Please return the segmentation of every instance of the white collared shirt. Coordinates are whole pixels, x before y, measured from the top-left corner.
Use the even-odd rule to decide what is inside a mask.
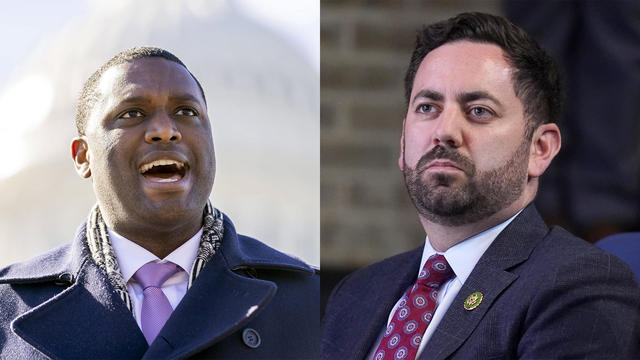
[[[430,243],[428,236],[426,238],[422,256],[420,266],[417,270],[417,276],[430,256],[437,254],[441,254],[445,257],[455,274],[454,278],[443,284],[438,294],[437,306],[432,318],[426,329],[416,355],[416,359],[419,357],[440,322],[465,282],[481,257],[499,234],[522,210],[520,210],[510,218],[503,222],[493,227],[471,237],[453,246],[444,252],[439,252],[434,249]],[[387,326],[391,321],[400,301],[399,298],[390,313],[387,322],[381,331],[369,354],[368,359],[372,359],[379,345]]]
[[[133,277],[136,271],[145,264],[152,261],[160,263],[169,261],[174,263],[181,267],[184,271],[180,271],[171,277],[162,285],[161,289],[167,297],[173,309],[175,309],[186,293],[188,287],[188,283],[193,264],[197,256],[198,249],[203,229],[201,228],[195,235],[163,259],[160,259],[155,255],[144,248],[118,234],[110,229],[107,229],[115,255],[117,259],[123,278],[127,285],[127,289],[132,301],[136,322],[141,329],[141,309],[143,297],[143,290],[141,286]]]

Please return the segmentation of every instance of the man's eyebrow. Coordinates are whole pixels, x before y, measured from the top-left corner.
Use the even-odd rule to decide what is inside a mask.
[[[199,103],[203,102],[202,101],[202,100],[195,96],[189,93],[185,93],[183,94],[179,94],[169,97],[173,100],[184,101],[189,101]]]
[[[467,92],[463,93],[457,95],[457,101],[462,104],[470,102],[477,100],[487,99],[493,102],[499,106],[502,106],[502,103],[496,98],[487,92],[485,91],[475,91],[471,92]]]
[[[193,95],[188,93],[172,95],[169,98],[173,101],[177,101],[181,102],[184,101],[188,101],[197,103],[201,103],[203,101],[197,97]],[[120,102],[119,105],[123,105],[138,103],[147,103],[151,100],[146,96],[132,96],[128,97]]]
[[[412,101],[414,101],[418,98],[422,97],[431,99],[435,101],[443,101],[444,99],[444,95],[438,92],[431,90],[426,89],[418,92],[414,97]]]
[[[128,97],[121,101],[118,105],[126,104],[139,103],[149,102],[148,98],[147,98],[143,96],[130,96],[132,97]]]

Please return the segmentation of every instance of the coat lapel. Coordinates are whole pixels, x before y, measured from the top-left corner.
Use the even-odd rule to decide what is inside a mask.
[[[420,359],[445,359],[461,346],[472,333],[493,303],[500,295],[518,276],[507,270],[525,261],[537,245],[549,230],[533,205],[528,205],[499,235],[481,258],[449,308],[422,353]],[[466,298],[476,290],[485,295],[480,305],[472,311],[465,310],[463,304]]]
[[[254,268],[280,268],[313,273],[313,269],[299,261],[278,253],[255,240],[244,237],[241,242],[231,222],[225,215],[224,222],[225,231],[220,251],[209,261],[169,319],[154,342],[150,346],[143,359],[165,358],[171,359],[188,357],[224,339],[254,319],[269,303],[277,291],[277,285],[272,282],[243,276],[235,272]]]
[[[92,260],[85,239],[85,226],[81,226],[70,249],[66,247],[53,252],[46,258],[37,258],[28,263],[6,269],[0,275],[0,282],[27,285],[33,283],[51,285],[53,296],[15,319],[11,325],[13,332],[50,358],[107,358],[120,359],[183,358],[191,355],[208,346],[220,341],[252,320],[265,308],[278,289],[275,283],[243,276],[234,272],[260,267],[285,269],[310,273],[315,271],[303,262],[275,252],[256,240],[244,237],[241,243],[232,223],[225,217],[225,233],[221,249],[204,268],[163,328],[154,342],[149,346],[132,315],[115,291],[105,275]],[[53,282],[62,276],[73,279],[67,288],[58,293]]]
[[[144,359],[165,358],[170,359],[187,357],[223,339],[246,324],[260,313],[266,306],[275,293],[277,288],[275,284],[271,282],[243,277],[232,272],[224,266],[221,257],[216,256],[207,265],[167,322],[156,339],[145,354]]]
[[[135,321],[123,302],[116,294],[106,277],[90,259],[80,243],[83,237],[81,236],[73,245],[70,263],[58,270],[59,274],[73,274],[73,284],[55,296],[15,319],[11,325],[13,331],[27,342],[46,355],[52,358],[91,358],[99,354],[104,358],[140,358],[148,346]],[[71,271],[73,267],[78,271]]]

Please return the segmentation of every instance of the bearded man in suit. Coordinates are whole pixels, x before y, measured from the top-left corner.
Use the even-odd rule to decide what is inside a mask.
[[[540,177],[561,148],[561,134],[556,122],[560,113],[562,95],[559,78],[552,60],[526,33],[501,17],[478,13],[468,13],[425,27],[419,34],[404,82],[407,105],[398,163],[426,234],[425,246],[381,261],[347,276],[332,290],[323,321],[321,352],[324,359],[482,359],[505,358],[540,359],[569,358],[637,358],[640,291],[626,265],[560,228],[548,229],[533,204]]]
[[[203,89],[195,77],[177,57],[162,48],[141,47],[120,52],[94,73],[85,84],[79,101],[76,121],[78,136],[72,140],[71,151],[77,173],[83,178],[91,177],[97,203],[76,235],[75,241],[36,258],[0,270],[0,358],[38,359],[209,358],[312,358],[316,356],[319,332],[318,275],[306,264],[268,247],[257,240],[237,234],[231,221],[208,201],[215,175],[215,160],[212,133]]]

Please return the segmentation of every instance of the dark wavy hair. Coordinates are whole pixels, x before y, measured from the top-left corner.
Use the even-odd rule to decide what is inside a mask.
[[[85,135],[86,124],[93,107],[98,99],[97,86],[104,72],[115,66],[138,59],[156,57],[165,59],[176,63],[184,67],[194,79],[200,90],[206,105],[206,100],[202,86],[195,76],[191,73],[183,62],[179,58],[168,51],[157,47],[135,47],[118,53],[93,73],[85,83],[79,97],[76,112],[76,127],[79,135]]]
[[[418,32],[416,43],[405,78],[405,101],[409,104],[415,76],[422,61],[429,52],[444,44],[462,40],[483,43],[495,44],[503,50],[506,61],[514,68],[512,80],[516,96],[522,101],[528,126],[527,137],[530,137],[537,126],[544,123],[557,123],[561,115],[563,100],[562,87],[558,71],[551,57],[524,31],[504,18],[488,14],[474,12],[460,14],[450,19],[427,26]]]

